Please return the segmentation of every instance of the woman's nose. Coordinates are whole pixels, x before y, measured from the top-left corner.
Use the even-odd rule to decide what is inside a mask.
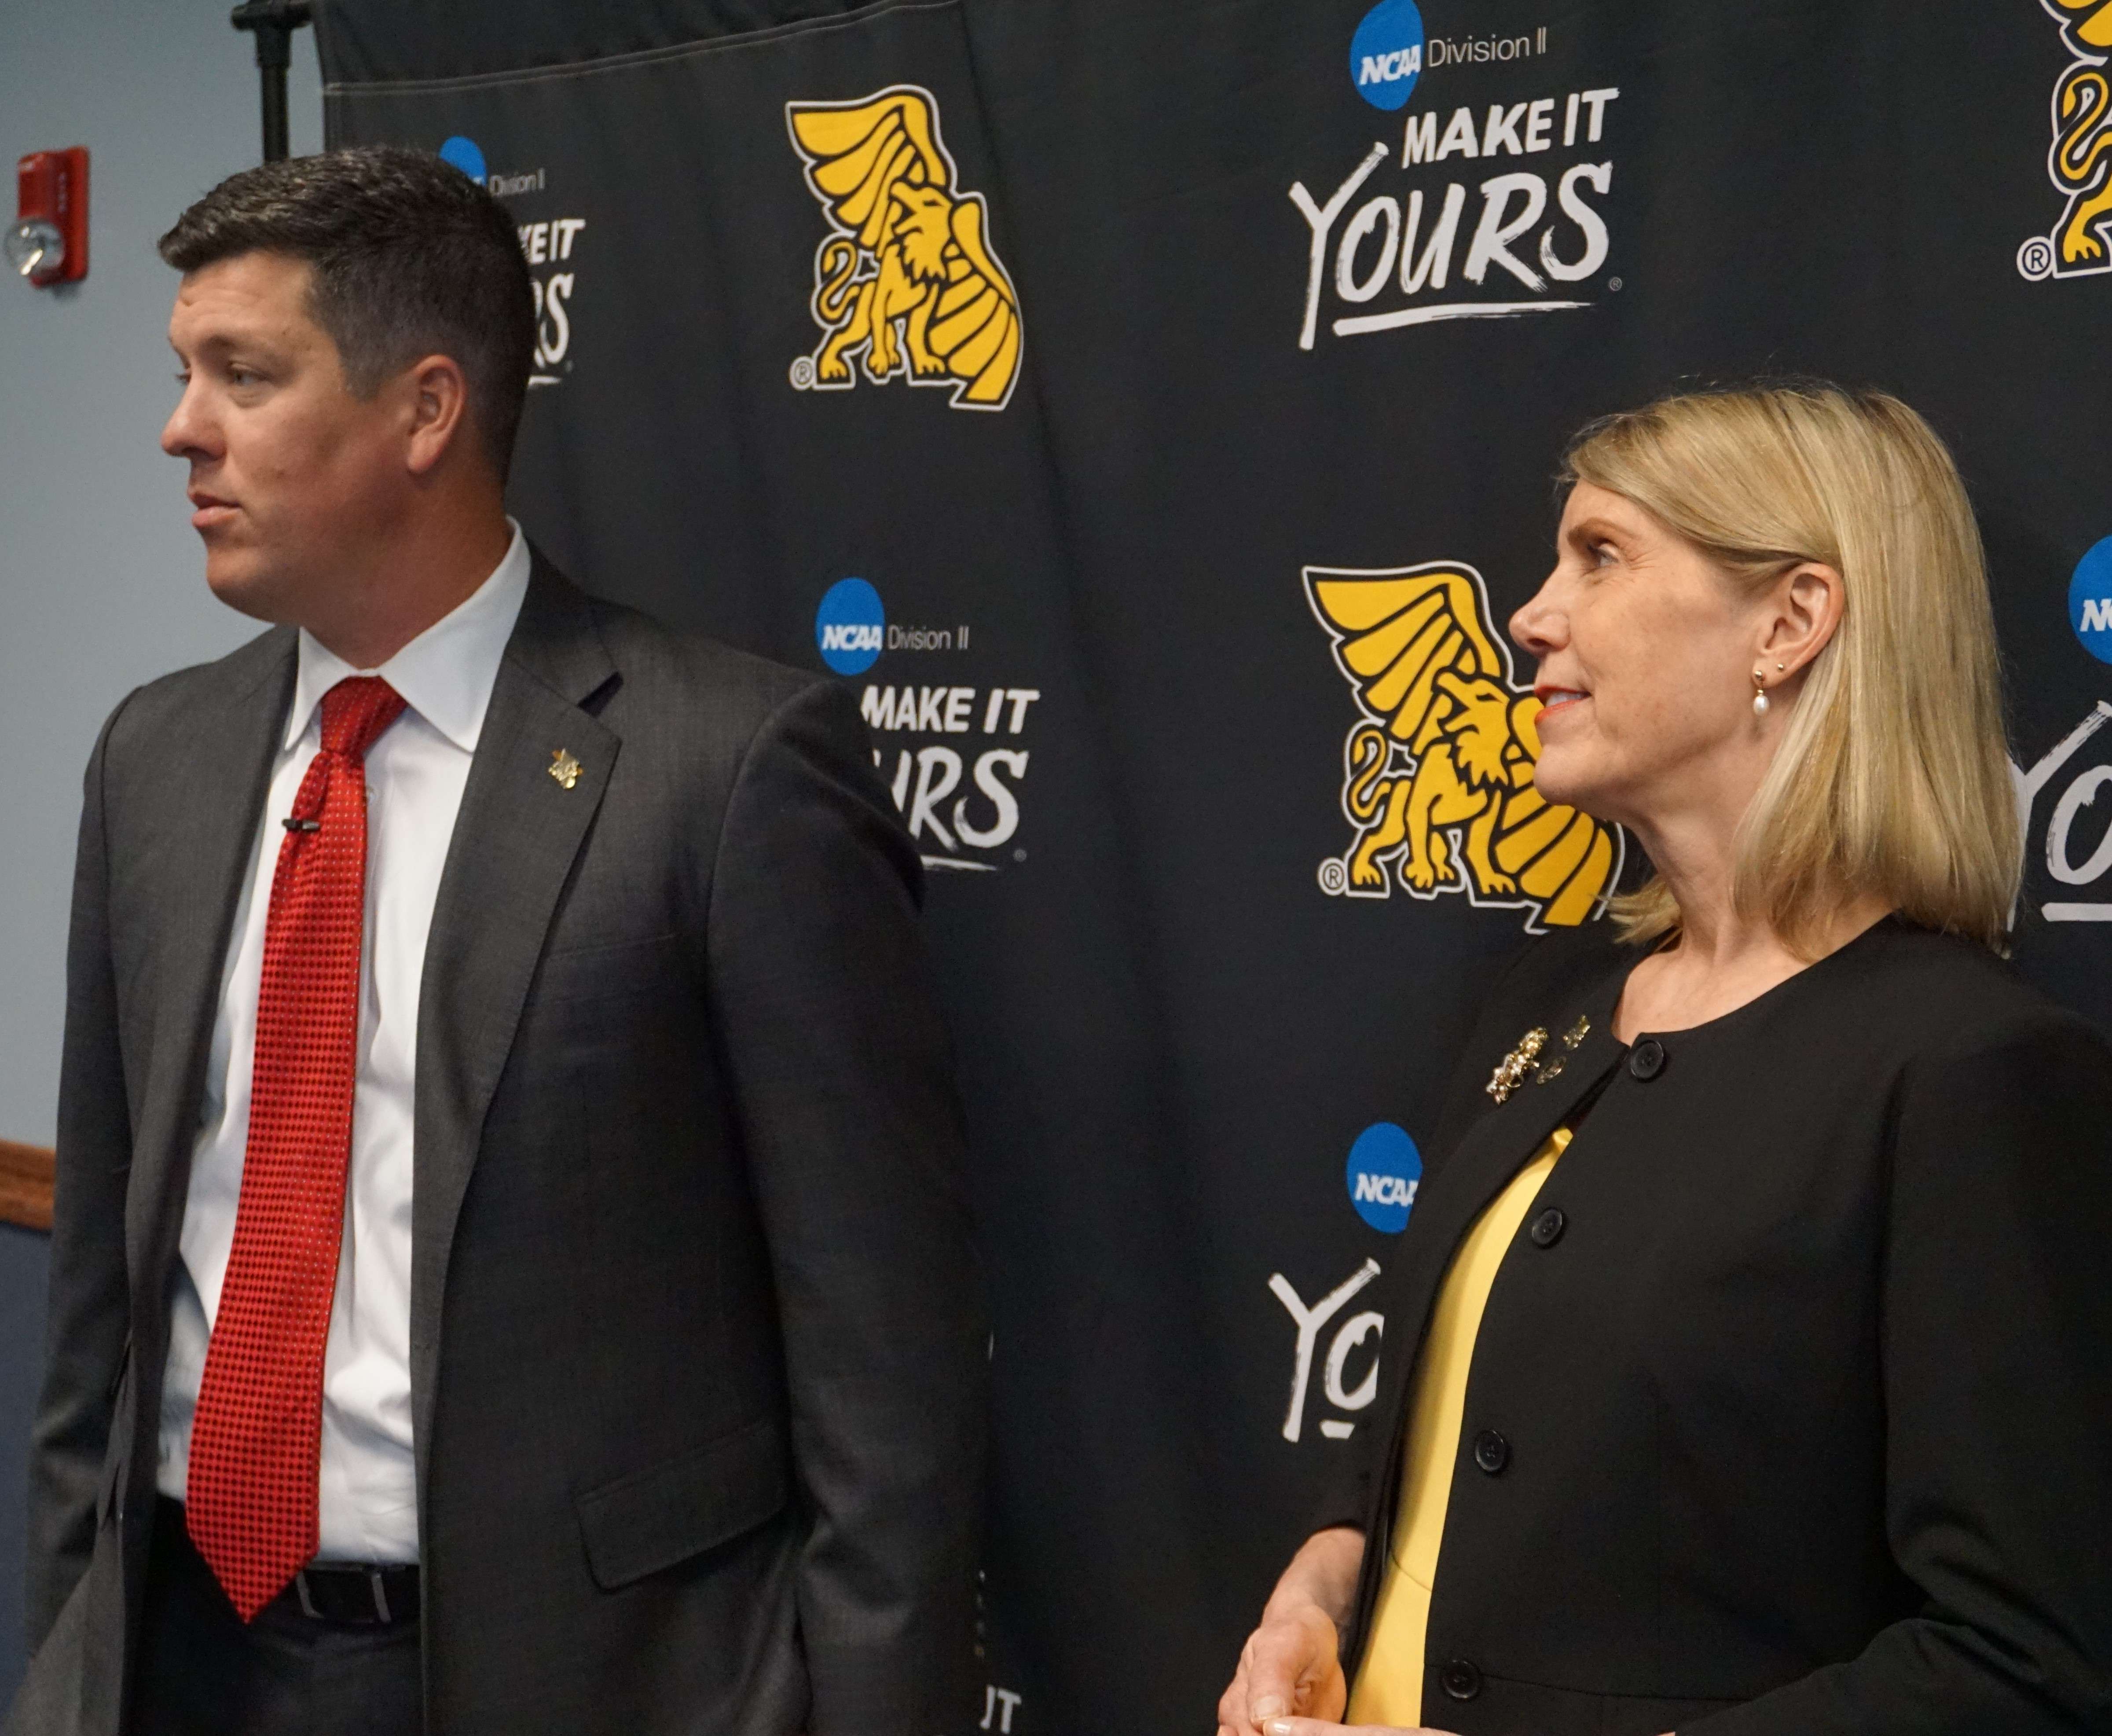
[[[1559,645],[1561,617],[1550,595],[1555,581],[1551,574],[1535,595],[1512,616],[1509,624],[1509,637],[1521,649],[1535,657],[1542,657]]]

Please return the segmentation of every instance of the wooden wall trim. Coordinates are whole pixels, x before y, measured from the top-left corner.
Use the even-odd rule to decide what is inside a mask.
[[[54,1153],[49,1149],[0,1140],[0,1220],[47,1232],[52,1227]]]

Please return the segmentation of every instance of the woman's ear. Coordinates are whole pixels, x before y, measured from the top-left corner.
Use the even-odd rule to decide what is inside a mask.
[[[1760,647],[1761,659],[1777,666],[1769,670],[1770,685],[1798,674],[1822,651],[1837,630],[1845,607],[1845,588],[1839,571],[1825,563],[1802,563],[1777,581]]]

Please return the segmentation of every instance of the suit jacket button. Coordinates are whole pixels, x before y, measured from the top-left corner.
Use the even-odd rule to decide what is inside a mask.
[[[1530,1226],[1529,1235],[1533,1244],[1542,1249],[1551,1247],[1561,1238],[1566,1228],[1566,1216],[1559,1209],[1550,1206],[1539,1214]]]
[[[1440,1684],[1449,1697],[1459,1701],[1472,1700],[1480,1693],[1482,1684],[1482,1674],[1471,1661],[1456,1657],[1445,1664],[1439,1674]]]
[[[1649,1082],[1662,1072],[1667,1059],[1664,1047],[1654,1039],[1645,1039],[1635,1046],[1630,1055],[1628,1068],[1632,1077],[1641,1082]]]
[[[1472,1456],[1477,1466],[1486,1474],[1492,1476],[1500,1474],[1508,1465],[1511,1447],[1505,1437],[1493,1429],[1485,1429],[1477,1434],[1472,1443]]]

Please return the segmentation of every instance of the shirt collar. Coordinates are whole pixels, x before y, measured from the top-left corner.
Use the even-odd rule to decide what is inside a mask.
[[[357,670],[324,647],[303,628],[299,634],[296,686],[283,744],[289,750],[299,742],[323,697],[338,681],[354,675],[379,675],[435,731],[464,753],[475,753],[503,654],[524,600],[532,565],[526,540],[518,523],[510,519],[512,540],[498,566],[464,602],[406,645],[376,670]]]

